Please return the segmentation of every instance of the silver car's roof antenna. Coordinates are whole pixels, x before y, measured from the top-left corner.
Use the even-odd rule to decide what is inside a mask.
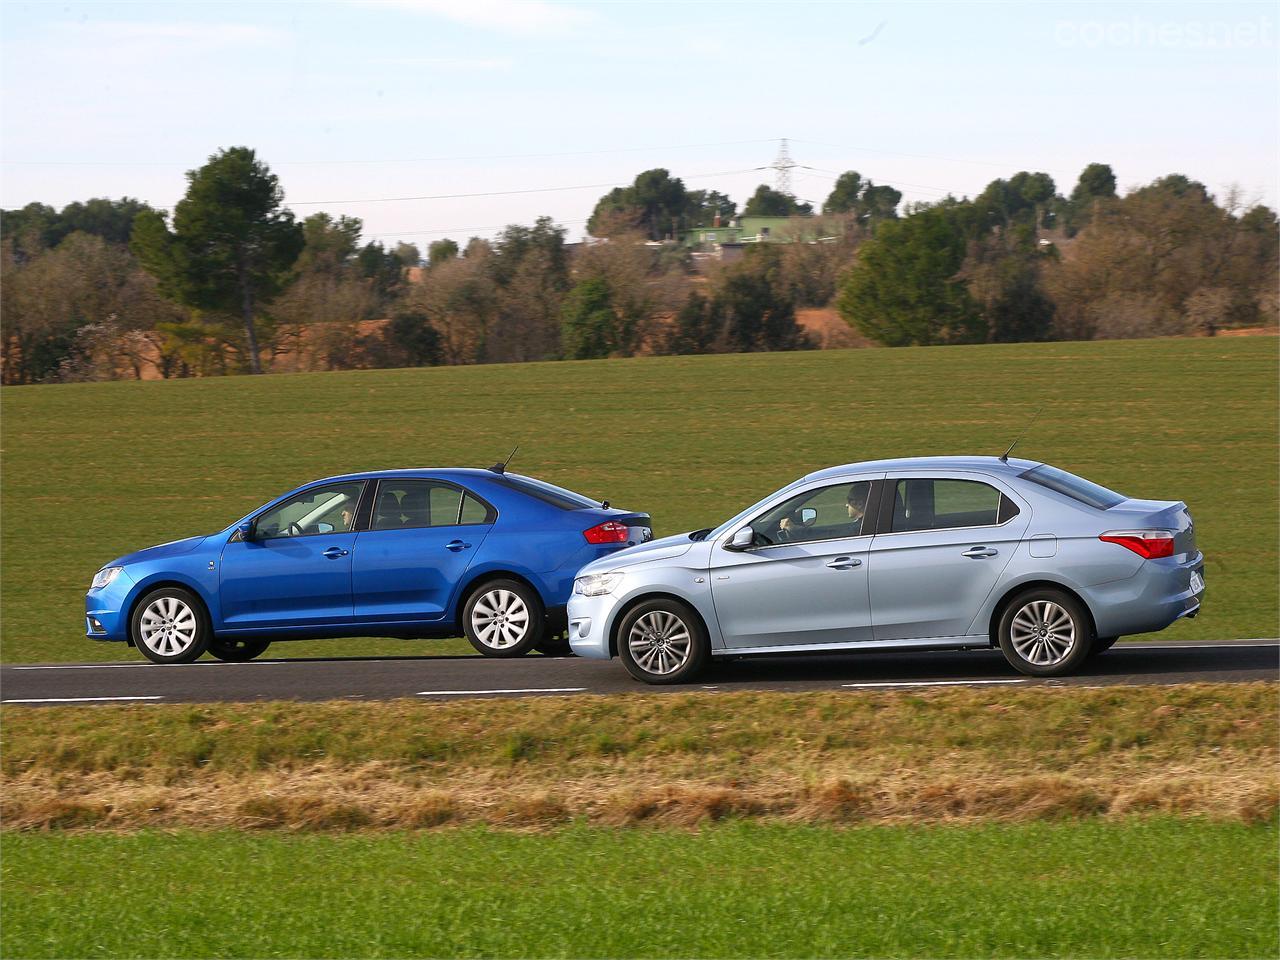
[[[518,444],[503,462],[496,463],[488,469],[498,474],[504,474],[507,466],[514,457],[519,448]]]
[[[1024,435],[1028,432],[1037,420],[1043,408],[1043,403],[1036,411],[1031,420],[1020,434],[1019,434],[1006,450],[1003,455],[998,458],[1002,463],[1007,463],[1009,455],[1020,441]]]

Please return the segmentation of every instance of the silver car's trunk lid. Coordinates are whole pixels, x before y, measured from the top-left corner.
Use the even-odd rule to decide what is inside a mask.
[[[1174,531],[1174,554],[1192,556],[1197,552],[1194,526],[1189,510],[1183,501],[1156,501],[1128,499],[1106,511],[1108,525],[1113,529],[1161,529]]]

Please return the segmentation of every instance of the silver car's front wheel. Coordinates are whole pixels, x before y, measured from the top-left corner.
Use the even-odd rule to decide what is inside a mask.
[[[131,631],[134,644],[148,659],[158,663],[188,663],[197,659],[207,649],[210,633],[201,604],[188,592],[178,588],[161,588],[145,596],[137,605],[131,621]]]
[[[627,639],[632,659],[646,672],[659,676],[665,676],[675,672],[688,661],[692,648],[692,638],[686,623],[674,614],[666,611],[659,610],[646,613],[631,625]]]
[[[484,585],[469,598],[464,611],[464,629],[468,639],[476,650],[486,656],[503,658],[523,655],[539,642],[544,631],[544,612],[536,593],[518,581],[498,580]]]
[[[692,610],[683,604],[668,598],[659,598],[641,603],[626,614],[618,630],[618,653],[628,671],[633,677],[651,684],[670,684],[692,680],[701,669],[709,656],[709,643],[702,622]]]
[[[1030,591],[1013,599],[1000,619],[998,640],[1002,650],[1011,665],[1021,672],[1033,676],[1057,676],[1071,672],[1089,653],[1093,645],[1092,622],[1087,611],[1077,599],[1062,591],[1047,588]]]

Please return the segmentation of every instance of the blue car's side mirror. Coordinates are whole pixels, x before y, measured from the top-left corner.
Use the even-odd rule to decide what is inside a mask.
[[[248,542],[253,539],[254,525],[250,522],[246,522],[241,524],[237,527],[237,531],[240,536],[241,540]]]

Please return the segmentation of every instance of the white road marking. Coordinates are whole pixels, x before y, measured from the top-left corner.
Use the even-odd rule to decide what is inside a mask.
[[[587,688],[577,687],[573,688],[526,688],[504,689],[456,690],[435,690],[421,691],[416,695],[425,696],[443,695],[456,696],[494,694],[552,693],[586,692]]]
[[[120,701],[149,701],[162,700],[163,696],[104,696],[99,697],[50,698],[30,699],[6,699],[0,702],[8,704],[33,703],[64,703],[87,702]]]
[[[986,679],[962,680],[901,681],[874,682],[842,684],[841,687],[852,688],[901,687],[932,686],[955,686],[989,684],[1019,684],[1029,682],[1030,677],[1026,679]]]
[[[221,667],[252,666],[288,663],[287,660],[257,660],[245,662],[202,661],[186,664],[122,663],[59,665],[19,666],[12,666],[12,670],[75,670],[125,668],[184,667],[217,666]]]

